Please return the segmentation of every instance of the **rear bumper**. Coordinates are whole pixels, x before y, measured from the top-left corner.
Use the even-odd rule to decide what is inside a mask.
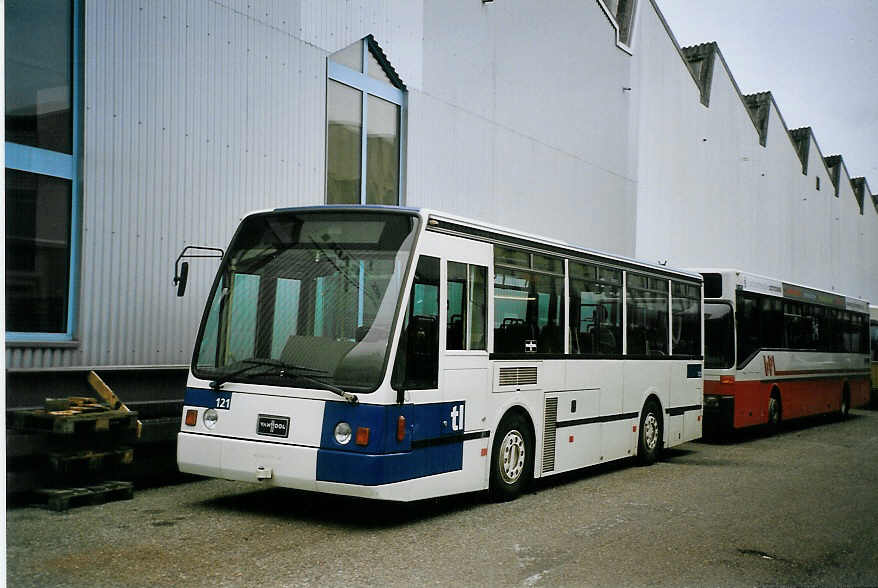
[[[703,427],[705,436],[727,433],[733,429],[734,421],[734,416],[735,400],[734,396],[709,395],[705,395],[703,408],[704,418]]]

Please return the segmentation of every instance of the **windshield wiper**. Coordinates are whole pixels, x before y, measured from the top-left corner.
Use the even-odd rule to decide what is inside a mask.
[[[217,390],[225,383],[238,376],[258,367],[267,367],[280,368],[277,373],[272,372],[262,373],[258,375],[277,375],[281,377],[307,382],[316,388],[332,392],[352,404],[358,404],[358,397],[336,386],[301,372],[307,372],[315,375],[328,373],[324,370],[291,364],[270,358],[253,358],[239,361],[248,365],[218,378],[209,384],[212,389]]]
[[[336,394],[348,402],[355,405],[358,404],[358,397],[355,395],[345,391],[341,388],[318,379],[302,374],[286,374],[282,372],[281,375],[291,378],[301,380],[310,384],[319,389],[327,390]]]
[[[215,390],[219,389],[223,384],[238,376],[258,367],[275,367],[280,368],[280,375],[285,376],[285,370],[305,371],[317,374],[325,374],[326,370],[323,370],[290,364],[285,363],[281,361],[269,358],[254,358],[243,360],[237,363],[248,364],[243,367],[219,377],[215,380],[210,382],[209,386]]]

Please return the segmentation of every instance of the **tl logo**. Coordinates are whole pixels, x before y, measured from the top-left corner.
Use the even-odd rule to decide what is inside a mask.
[[[766,376],[774,376],[776,373],[775,363],[775,359],[773,355],[763,355],[764,371]]]
[[[454,405],[450,413],[451,419],[451,427],[453,431],[460,431],[464,430],[464,411],[465,407],[464,403],[459,405]]]

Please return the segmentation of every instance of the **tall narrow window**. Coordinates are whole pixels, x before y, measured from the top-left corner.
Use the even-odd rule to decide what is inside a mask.
[[[6,274],[6,341],[60,341],[72,339],[74,326],[76,267],[78,240],[78,196],[77,169],[78,147],[78,83],[78,29],[75,16],[79,13],[79,0],[8,0],[5,4],[5,30]]]
[[[414,279],[409,296],[408,305],[398,346],[392,378],[392,385],[397,390],[420,389],[430,389],[438,387],[439,315],[440,263],[438,258],[427,256],[421,256],[418,261]]]
[[[672,353],[676,355],[701,356],[701,291],[699,286],[672,281]]]
[[[402,131],[405,103],[405,87],[371,36],[329,56],[327,91],[327,188],[326,201],[330,204],[374,204],[395,205],[400,204],[402,148]]]
[[[447,307],[446,348],[450,350],[486,350],[486,336],[485,329],[487,308],[486,267],[453,262],[448,262],[447,271]]]

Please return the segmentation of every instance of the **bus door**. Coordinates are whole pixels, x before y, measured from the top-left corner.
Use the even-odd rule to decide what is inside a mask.
[[[488,357],[488,338],[490,329],[488,320],[489,272],[493,262],[493,249],[491,245],[448,236],[443,244],[441,305],[443,330],[440,345],[440,364],[443,399],[449,402],[462,400],[466,402],[465,417],[460,421],[461,431],[487,430],[489,425],[487,401],[491,390],[491,368]]]
[[[395,389],[403,391],[405,403],[412,404],[412,444],[420,446],[426,444],[424,457],[432,471],[465,470],[460,477],[445,481],[449,492],[476,488],[487,475],[487,452],[483,452],[490,442],[487,406],[491,388],[488,349],[488,269],[493,259],[493,251],[490,245],[450,236],[428,232],[422,235],[394,372]]]

